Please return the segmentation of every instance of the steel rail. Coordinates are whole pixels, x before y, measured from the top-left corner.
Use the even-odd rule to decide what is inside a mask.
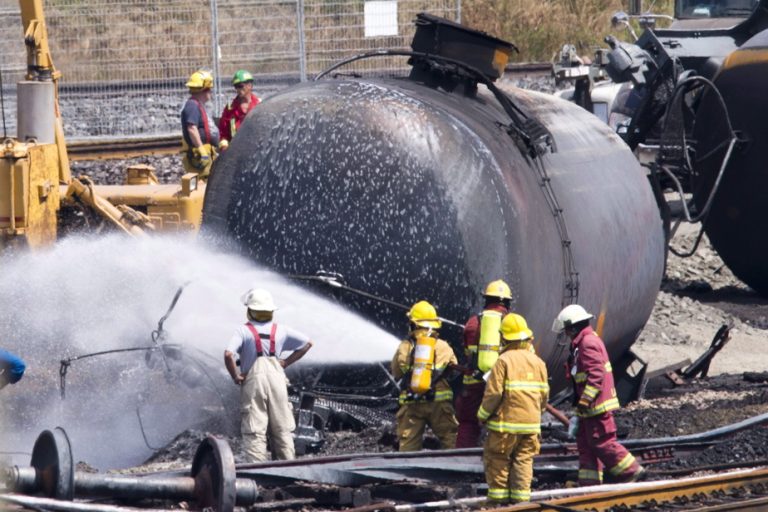
[[[330,485],[357,486],[372,483],[396,482],[408,479],[423,482],[460,482],[472,475],[481,476],[484,472],[481,447],[446,450],[428,450],[417,452],[396,452],[364,453],[302,458],[285,461],[273,461],[235,465],[238,478],[252,479],[261,485],[270,486],[283,484],[287,482],[306,481]],[[534,458],[534,473],[541,478],[554,476],[559,479],[577,471],[578,454],[574,445],[547,444],[542,446],[542,452]],[[698,452],[710,447],[713,443],[684,443],[676,446],[663,445],[638,448],[632,452],[646,464],[671,460],[683,452]],[[179,472],[175,472],[177,477],[183,475]],[[158,474],[168,475],[169,471]]]
[[[498,508],[494,510],[501,512],[514,512],[570,509],[604,511],[620,509],[628,509],[653,502],[658,505],[671,504],[676,500],[693,498],[699,495],[709,495],[715,492],[724,492],[751,487],[768,486],[768,469],[760,469],[734,472],[695,478],[661,482],[651,482],[632,484],[620,484],[607,486],[601,491],[599,486],[580,489],[586,494]],[[737,510],[739,501],[735,500],[728,504],[729,508],[720,510]],[[707,508],[705,500],[697,499],[698,502],[705,501],[698,510],[719,510],[716,508]],[[541,498],[544,492],[532,494],[532,499]],[[745,503],[756,498],[745,496],[743,502]],[[561,490],[566,493],[570,490]]]
[[[768,480],[768,470],[764,469],[757,471],[740,472],[670,481],[607,485],[540,491],[533,491],[530,502],[492,508],[497,512],[520,512],[557,511],[580,512],[586,510],[597,511],[646,509],[653,510],[685,509],[711,512],[723,510],[764,510],[768,499],[762,492]],[[346,510],[350,512],[369,512],[373,510],[400,512],[412,512],[434,510],[460,510],[485,507],[488,502],[483,496],[410,504],[380,503]],[[727,496],[713,494],[717,493],[740,492],[749,487],[757,488],[759,495]],[[680,505],[684,501],[696,508]]]
[[[730,501],[727,503],[709,506],[697,507],[693,512],[711,512],[747,510],[750,511],[763,511],[768,509],[768,498],[764,497],[759,498],[734,501]]]
[[[79,161],[117,159],[131,158],[148,155],[166,155],[179,154],[182,150],[180,135],[166,135],[157,137],[135,138],[79,140],[67,142],[67,149],[70,160]]]

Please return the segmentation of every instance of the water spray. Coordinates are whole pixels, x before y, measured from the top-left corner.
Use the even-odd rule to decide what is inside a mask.
[[[107,350],[67,358],[60,361],[60,382],[61,398],[64,399],[66,394],[66,377],[71,363],[80,360],[98,356],[118,353],[138,351],[144,351],[148,352],[147,360],[149,363],[149,353],[159,351],[164,362],[166,379],[170,381],[172,371],[167,359],[165,347],[162,343],[167,337],[167,333],[163,328],[163,324],[168,318],[175,307],[184,289],[190,282],[188,281],[179,287],[168,309],[158,322],[158,328],[151,333],[151,339],[155,346],[143,347],[137,347]]]

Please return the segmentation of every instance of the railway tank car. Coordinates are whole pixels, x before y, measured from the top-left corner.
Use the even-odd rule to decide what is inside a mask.
[[[401,306],[424,298],[435,303],[441,316],[462,322],[482,306],[480,293],[488,281],[503,277],[513,289],[513,309],[526,316],[535,334],[537,351],[548,364],[555,392],[565,386],[562,364],[568,355],[567,342],[549,331],[554,317],[564,305],[578,302],[595,313],[614,362],[622,360],[650,315],[663,272],[665,249],[661,217],[643,170],[622,140],[582,108],[547,95],[507,87],[504,92],[492,83],[501,73],[513,45],[428,14],[419,14],[410,60],[412,70],[409,78],[325,78],[293,87],[268,98],[247,118],[207,184],[202,234],[229,239],[249,258],[288,275],[312,275],[319,271],[343,275],[345,286],[334,291],[338,299],[396,334],[403,334],[407,325]],[[454,342],[460,339],[460,328],[447,326],[443,331]]]
[[[768,203],[768,173],[766,167],[768,160],[768,102],[766,96],[768,81],[768,30],[763,30],[727,56],[713,82],[726,106],[729,119],[728,123],[723,122],[723,110],[717,95],[711,90],[703,97],[697,110],[693,134],[699,157],[694,160],[695,182],[694,197],[699,210],[705,208],[711,191],[715,190],[711,205],[711,212],[705,223],[705,232],[723,260],[740,279],[764,296],[768,296],[768,269],[764,256],[768,250],[768,238],[762,236],[765,230],[765,208]],[[728,148],[722,142],[730,139],[733,133],[735,144],[726,167],[721,174],[722,163],[727,157]],[[768,22],[768,10],[764,14]]]
[[[768,81],[768,0],[675,0],[675,23],[665,29],[647,28],[633,44],[606,38],[612,48],[599,51],[602,57],[593,61],[592,76],[608,75],[613,82],[625,84],[626,93],[613,103],[614,114],[625,121],[616,124],[620,134],[646,163],[658,188],[668,187],[677,188],[682,198],[689,192],[692,196],[681,216],[693,222],[700,222],[713,246],[733,273],[761,295],[768,296],[768,268],[764,255],[768,249],[768,239],[762,235],[766,228],[764,215],[768,177],[765,163],[768,158],[768,103],[765,92]],[[691,256],[695,251],[695,246],[672,250],[682,256]],[[625,20],[625,13],[617,13],[614,19]],[[667,203],[660,201],[661,210],[668,210]],[[644,14],[637,17],[647,20]]]

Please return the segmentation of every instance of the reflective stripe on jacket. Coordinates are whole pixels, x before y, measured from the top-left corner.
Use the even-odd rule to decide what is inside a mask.
[[[483,401],[477,414],[478,419],[486,423],[488,429],[498,432],[518,434],[540,433],[541,411],[546,405],[549,395],[548,377],[545,363],[536,355],[528,349],[530,344],[526,342],[512,342],[507,345],[492,369],[486,385]]]
[[[409,381],[403,384],[399,399],[400,404],[415,402],[420,400],[439,401],[453,401],[452,389],[446,379],[441,376],[449,364],[458,364],[455,354],[449,344],[442,339],[438,339],[435,345],[435,362],[433,372],[433,384],[429,392],[423,395],[416,395],[409,390]],[[393,358],[391,365],[392,374],[396,381],[406,376],[409,380],[412,361],[412,353],[415,343],[409,338],[401,342]],[[418,335],[418,329],[412,333],[414,337]],[[436,374],[439,378],[435,379]]]
[[[595,416],[620,408],[615,388],[611,364],[604,343],[594,331],[591,326],[587,326],[572,342],[571,347],[573,366],[569,367],[568,377],[574,379],[576,396],[578,400],[578,406],[577,415],[587,417]]]
[[[232,102],[225,106],[219,121],[219,130],[221,140],[231,141],[239,128],[242,122],[250,111],[262,101],[255,94],[251,94],[248,110],[245,113],[240,106],[241,103],[239,95],[235,97]]]

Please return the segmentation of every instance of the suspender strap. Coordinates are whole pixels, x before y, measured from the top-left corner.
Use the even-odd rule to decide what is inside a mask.
[[[275,349],[275,344],[276,334],[277,324],[273,322],[271,327],[270,336],[269,334],[270,348],[270,354],[274,356],[276,356]]]
[[[262,339],[269,339],[270,344],[267,356],[271,355],[275,357],[275,344],[277,324],[272,322],[271,330],[269,334],[261,334],[250,322],[245,324],[252,334],[253,335],[255,344],[257,357],[260,357],[264,355],[262,343]]]
[[[196,98],[192,98],[197,104],[201,114],[204,124],[204,129],[206,140],[202,142],[205,144],[210,144],[212,143],[210,130],[209,123],[206,110],[205,110],[200,102]]]

